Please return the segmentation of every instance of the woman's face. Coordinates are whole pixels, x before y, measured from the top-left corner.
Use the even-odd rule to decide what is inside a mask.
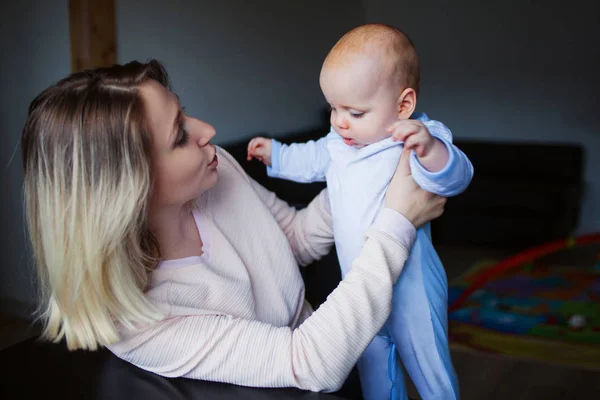
[[[217,181],[217,166],[218,162],[214,145],[210,144],[210,140],[215,136],[215,128],[209,124],[188,116],[184,113],[176,95],[156,81],[151,80],[140,85],[140,91],[144,101],[152,137],[151,174],[153,189],[150,202],[153,207],[161,207],[181,206],[197,197],[206,190],[214,186]]]

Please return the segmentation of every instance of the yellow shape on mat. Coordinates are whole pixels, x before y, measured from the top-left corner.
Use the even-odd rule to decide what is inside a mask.
[[[596,345],[575,344],[564,342],[539,339],[535,339],[500,333],[483,328],[457,322],[450,320],[450,328],[451,336],[466,338],[458,342],[451,342],[451,348],[489,352],[521,359],[527,359],[575,367],[587,368],[600,370],[600,346]]]

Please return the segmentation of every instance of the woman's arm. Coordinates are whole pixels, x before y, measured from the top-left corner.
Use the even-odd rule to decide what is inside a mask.
[[[223,149],[219,148],[219,156],[232,167],[251,184],[254,190],[263,202],[270,210],[279,225],[285,234],[290,244],[297,262],[301,265],[307,265],[321,258],[329,253],[334,242],[333,235],[332,220],[327,189],[323,190],[306,208],[299,210],[291,206],[248,176],[247,174],[235,159]]]
[[[327,189],[322,190],[305,209],[297,210],[253,180],[250,180],[255,191],[269,209],[288,239],[294,255],[299,265],[305,266],[321,258],[329,253],[334,241],[332,223],[328,193]]]
[[[396,211],[384,208],[367,234],[363,248],[346,277],[319,308],[296,329],[274,326],[255,321],[236,318],[226,315],[215,315],[180,317],[164,320],[140,331],[123,335],[121,342],[108,347],[118,356],[142,368],[167,377],[185,377],[259,387],[295,387],[316,391],[334,391],[341,386],[360,355],[387,319],[391,308],[392,286],[399,276],[415,236],[415,229],[409,221]]]

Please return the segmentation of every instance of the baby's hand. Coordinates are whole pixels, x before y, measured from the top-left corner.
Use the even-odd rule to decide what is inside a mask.
[[[271,166],[271,159],[272,141],[273,140],[261,137],[256,137],[251,140],[248,145],[247,154],[247,160],[249,161],[253,158],[255,158],[263,163],[268,166]]]
[[[414,150],[418,157],[426,157],[435,145],[435,139],[421,121],[408,119],[397,121],[388,128],[388,132],[392,133],[393,139],[395,141],[404,141],[404,149]]]

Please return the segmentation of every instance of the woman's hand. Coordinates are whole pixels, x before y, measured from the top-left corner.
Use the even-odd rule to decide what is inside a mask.
[[[401,213],[417,228],[443,214],[446,198],[442,197],[426,191],[419,187],[413,179],[411,174],[409,161],[410,151],[405,149],[402,154],[396,171],[387,189],[385,200],[385,207],[393,209]]]

